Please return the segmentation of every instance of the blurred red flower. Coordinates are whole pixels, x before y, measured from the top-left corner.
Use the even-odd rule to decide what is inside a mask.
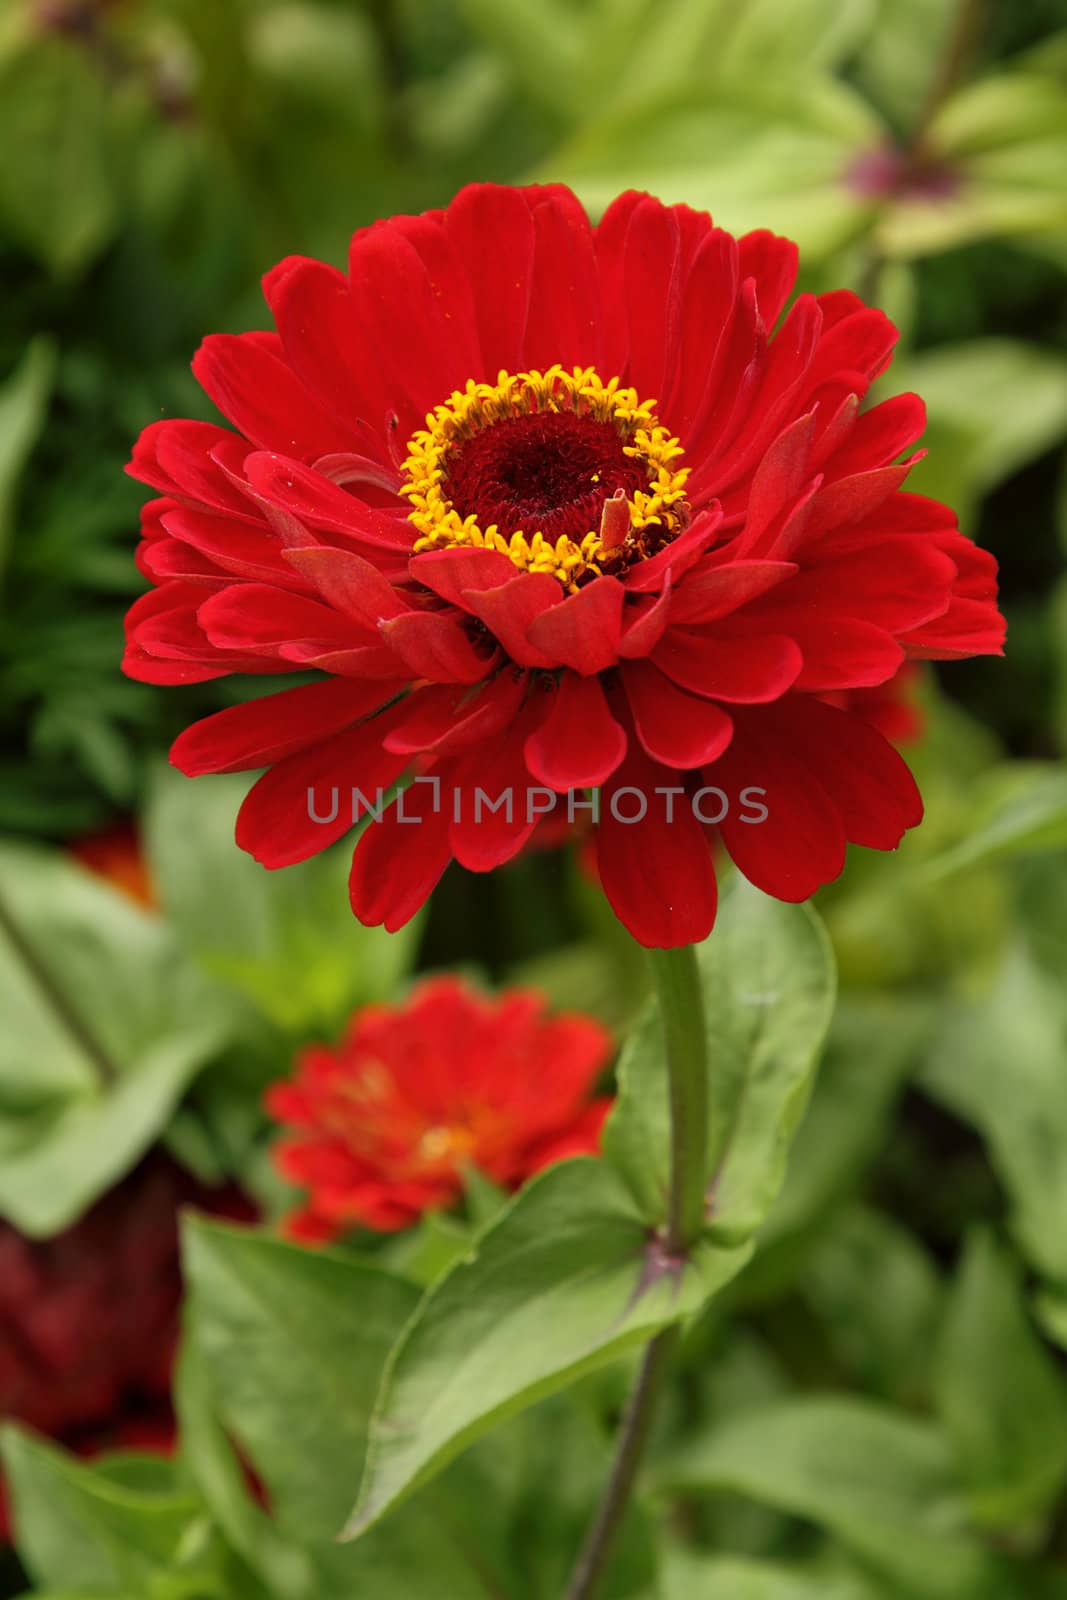
[[[238,843],[271,868],[303,859],[336,840],[406,772],[423,780],[364,831],[352,862],[351,903],[362,921],[400,927],[426,899],[451,859],[482,872],[516,856],[538,824],[538,795],[601,788],[598,870],[612,908],[643,944],[666,947],[704,938],[715,920],[716,890],[708,826],[744,874],[767,894],[799,902],[842,871],[847,841],[888,850],[921,818],[921,800],[906,765],[868,720],[825,699],[886,684],[908,658],[945,659],[1002,651],[993,559],[960,534],[949,508],[902,490],[925,419],[920,399],[907,394],[859,409],[897,340],[889,318],[846,291],[800,295],[783,316],[796,274],[796,247],[762,230],[734,240],[703,214],[629,192],[594,227],[566,188],[466,187],[446,210],[374,224],[353,236],[347,275],[310,259],[287,258],[264,281],[278,332],[208,337],[193,364],[201,384],[238,431],[171,419],[145,429],[129,470],[163,496],[145,507],[139,563],[155,587],[129,611],[126,671],[156,684],[316,668],[319,681],[216,713],[178,738],[171,759],[187,774],[266,768],[238,815]],[[740,800],[744,789],[761,789],[767,815],[757,824]],[[694,802],[699,789],[726,794],[727,812]],[[478,790],[513,807],[479,811]]]
[[[309,1047],[298,1057],[294,1078],[273,1085],[267,1093],[267,1111],[291,1131],[275,1148],[276,1163],[287,1180],[308,1189],[307,1205],[286,1221],[287,1232],[308,1242],[329,1240],[357,1226],[386,1231],[407,1227],[426,1211],[448,1206],[462,1194],[465,1169],[473,1168],[500,1185],[512,1187],[554,1161],[595,1151],[611,1099],[590,1097],[613,1046],[610,1034],[597,1021],[579,1015],[545,1016],[545,1001],[536,993],[514,990],[490,1000],[460,980],[446,977],[423,981],[403,1005],[372,1005],[356,1013],[339,1048]]]
[[[129,820],[122,820],[73,841],[69,852],[88,870],[101,877],[148,909],[155,909],[159,902],[135,824]]]
[[[253,1209],[235,1190],[207,1191],[162,1155],[152,1155],[66,1232],[47,1240],[29,1240],[6,1222],[0,1222],[0,1415],[51,1436],[84,1456],[124,1446],[166,1453],[173,1440],[174,1429],[169,1397],[171,1370],[178,1339],[181,1290],[178,1223],[180,1208],[187,1204],[239,1220],[252,1220]],[[0,1481],[0,1539],[10,1533]]]

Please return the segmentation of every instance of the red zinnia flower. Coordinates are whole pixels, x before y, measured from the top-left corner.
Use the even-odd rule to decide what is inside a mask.
[[[181,1289],[178,1219],[180,1207],[191,1202],[220,1215],[250,1221],[253,1209],[234,1190],[205,1191],[165,1157],[154,1155],[99,1201],[81,1220],[53,1239],[34,1241],[0,1221],[0,1417],[18,1420],[85,1455],[126,1445],[165,1451],[174,1433],[169,1397],[171,1369],[178,1338]],[[0,1481],[0,1539],[8,1532]]]
[[[794,283],[795,246],[764,231],[735,240],[698,213],[631,192],[614,203],[595,230],[569,190],[472,185],[444,211],[380,222],[354,235],[347,275],[312,260],[288,258],[264,280],[278,332],[209,337],[193,365],[202,385],[239,431],[174,419],[145,429],[130,470],[164,496],[145,507],[141,567],[157,587],[131,608],[126,671],[151,682],[180,683],[236,673],[317,669],[320,681],[217,713],[178,738],[171,759],[188,774],[269,767],[240,810],[237,841],[270,867],[320,851],[407,771],[425,780],[365,830],[355,852],[350,894],[358,917],[396,929],[425,901],[450,859],[486,871],[518,853],[538,823],[538,794],[601,788],[598,870],[614,910],[644,944],[670,946],[705,937],[716,912],[709,824],[744,875],[770,895],[800,901],[842,870],[847,840],[887,850],[921,817],[921,801],[904,762],[868,722],[821,697],[884,684],[907,658],[952,658],[1002,650],[993,559],[961,536],[947,507],[901,490],[925,416],[914,394],[859,408],[897,338],[889,319],[848,292],[799,296],[772,335]],[[765,790],[763,822],[739,801],[745,788]],[[694,797],[710,787],[728,796],[728,810]],[[515,803],[489,812],[477,795]]]
[[[544,1016],[544,1000],[535,993],[512,990],[491,1001],[455,978],[425,980],[402,1006],[373,1005],[356,1013],[338,1050],[312,1046],[300,1055],[294,1080],[273,1085],[266,1096],[269,1113],[295,1132],[276,1146],[276,1159],[284,1177],[310,1191],[306,1208],[287,1220],[287,1232],[309,1241],[330,1239],[358,1225],[384,1231],[407,1227],[426,1211],[449,1205],[462,1194],[464,1171],[471,1166],[498,1184],[513,1187],[554,1160],[595,1151],[612,1100],[589,1095],[612,1050],[611,1036],[599,1023],[581,1015]]]
[[[105,879],[136,902],[149,909],[157,909],[158,898],[136,827],[131,820],[117,822],[73,842],[70,846],[70,854],[92,873]]]

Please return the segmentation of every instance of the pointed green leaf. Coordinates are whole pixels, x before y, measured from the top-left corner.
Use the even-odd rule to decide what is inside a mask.
[[[26,38],[21,49],[5,53],[0,64],[0,146],[10,154],[0,165],[0,219],[11,234],[59,277],[82,270],[107,242],[115,217],[115,186],[108,142],[108,90],[104,74],[88,52],[72,40],[46,36],[43,30]]]
[[[0,576],[3,571],[13,524],[15,501],[19,477],[44,424],[55,365],[55,346],[41,337],[30,342],[17,368],[0,388]]]
[[[74,1459],[54,1445],[10,1425],[2,1434],[2,1459],[12,1495],[20,1558],[39,1585],[141,1594],[154,1577],[177,1567],[187,1532],[200,1513],[197,1501],[188,1495],[138,1492],[116,1484],[99,1470]]]
[[[557,1164],[529,1185],[478,1239],[470,1255],[429,1291],[390,1358],[377,1408],[361,1497],[347,1531],[359,1535],[493,1424],[642,1343],[660,1329],[697,1311],[709,1296],[737,1272],[747,1256],[747,1249],[721,1250],[703,1244],[683,1271],[662,1257],[639,1210],[611,1167],[591,1157]]]
[[[7,845],[0,847],[0,890],[31,958],[0,927],[0,1012],[6,1021],[0,1041],[0,1213],[32,1237],[52,1234],[67,1225],[138,1160],[162,1130],[190,1081],[225,1044],[233,1019],[225,999],[182,959],[165,924],[55,852]]]
[[[1064,1091],[1064,1039],[1067,1034],[1067,1007],[1060,978],[1045,974],[1025,951],[1010,952],[988,997],[961,1005],[946,1014],[944,1025],[933,1044],[921,1079],[927,1090],[981,1133],[1010,1200],[1014,1230],[1022,1251],[1037,1269],[1054,1281],[1067,1282],[1067,1237],[1062,1220],[1067,1213],[1067,1095]]]
[[[983,786],[986,798],[980,801],[973,831],[949,851],[926,864],[922,872],[935,880],[972,866],[1025,853],[1060,850],[1067,846],[1067,773],[1051,764],[1019,762],[990,774]]]
[[[1048,1511],[1067,1478],[1067,1385],[1026,1314],[1018,1270],[990,1235],[983,1230],[970,1236],[949,1302],[937,1352],[935,1398],[956,1452],[961,1475],[969,1485],[972,1511],[978,1521],[996,1527],[1011,1527]]]
[[[724,897],[714,931],[698,950],[707,1021],[711,1148],[713,1159],[711,1228],[714,1237],[733,1244],[751,1236],[763,1221],[783,1181],[788,1146],[807,1101],[818,1054],[833,1010],[834,982],[832,954],[820,923],[809,907],[784,905],[735,880]],[[669,1114],[660,1022],[653,1002],[624,1048],[618,1071],[620,1098],[605,1131],[604,1152],[622,1173],[650,1222],[665,1218],[669,1162]]]
[[[661,1475],[665,1488],[691,1494],[738,1494],[808,1520],[829,1532],[881,1577],[915,1600],[1022,1600],[1025,1592],[1016,1582],[1010,1564],[985,1550],[967,1530],[963,1499],[953,1475],[947,1444],[932,1425],[861,1398],[812,1395],[733,1415],[664,1464]]]
[[[365,1451],[372,1405],[386,1355],[418,1300],[418,1289],[375,1266],[326,1250],[312,1251],[254,1232],[191,1217],[184,1234],[201,1394],[185,1397],[183,1424],[196,1430],[190,1440],[195,1476],[220,1522],[247,1559],[258,1518],[234,1502],[235,1484],[202,1412],[213,1404],[227,1432],[236,1440],[270,1491],[275,1523],[269,1538],[260,1541],[258,1568],[284,1600],[345,1600],[366,1590],[378,1600],[408,1600],[416,1592],[430,1600],[487,1600],[476,1563],[432,1505],[420,1496],[398,1519],[357,1547],[336,1544]]]
[[[390,995],[412,965],[421,925],[417,919],[396,935],[362,926],[352,914],[348,893],[351,847],[344,844],[282,872],[268,872],[234,844],[234,819],[250,783],[246,774],[190,779],[161,767],[155,775],[145,819],[147,853],[165,911],[184,947],[196,957],[206,972],[241,991],[274,1023],[293,1032],[337,1031],[355,1005]]]

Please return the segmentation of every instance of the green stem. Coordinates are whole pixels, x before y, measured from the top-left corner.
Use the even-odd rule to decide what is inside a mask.
[[[695,949],[691,946],[650,952],[664,1030],[670,1102],[671,1153],[668,1218],[665,1248],[669,1254],[682,1254],[699,1238],[705,1219],[708,1137],[708,1100],[706,1032],[702,991]]]
[[[664,1247],[668,1254],[683,1257],[699,1238],[704,1225],[708,1146],[707,1050],[703,1000],[695,951],[691,946],[677,949],[650,952],[664,1031],[669,1090],[671,1140],[669,1202]],[[566,1600],[591,1600],[606,1568],[616,1536],[627,1509],[662,1387],[681,1333],[677,1323],[661,1331],[645,1348],[639,1372],[622,1420],[609,1481],[566,1591]]]
[[[635,1386],[631,1393],[620,1429],[615,1459],[605,1493],[571,1578],[566,1600],[590,1600],[603,1574],[616,1536],[624,1516],[650,1429],[656,1404],[679,1336],[678,1325],[671,1325],[646,1345]]]

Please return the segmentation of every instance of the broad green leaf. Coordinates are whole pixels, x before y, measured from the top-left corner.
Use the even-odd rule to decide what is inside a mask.
[[[859,1206],[831,1218],[820,1241],[807,1260],[798,1290],[824,1327],[828,1345],[861,1389],[901,1404],[911,1404],[928,1393],[931,1352],[942,1305],[942,1287],[936,1267],[918,1241],[891,1218]]]
[[[947,1012],[944,1025],[935,1041],[921,1079],[926,1090],[981,1132],[1010,1202],[1014,1231],[1025,1257],[1053,1281],[1067,1282],[1067,1236],[1061,1219],[1067,1214],[1067,1096],[1064,1092],[1064,1040],[1067,1035],[1067,1008],[1060,979],[1047,975],[1020,949],[1009,954],[990,995]]]
[[[1018,1269],[986,1231],[971,1234],[948,1305],[937,1351],[935,1394],[941,1416],[954,1446],[961,1476],[969,1484],[971,1511],[982,1524],[1007,1528],[1048,1512],[1067,1478],[1067,1384],[1038,1336],[1026,1312]]]
[[[854,1187],[885,1140],[894,1101],[904,1077],[918,1059],[921,1045],[932,1023],[931,1007],[875,995],[863,999],[847,995],[835,1009],[811,1099],[792,1145],[785,1180],[759,1236],[759,1252],[744,1277],[746,1292],[781,1283],[782,1274],[791,1275],[804,1257],[803,1249],[835,1204]]]
[[[830,1019],[834,992],[833,960],[820,923],[810,908],[780,904],[737,879],[724,895],[714,931],[698,951],[707,1022],[710,1096],[710,1138],[713,1164],[711,1226],[713,1237],[731,1244],[749,1238],[764,1220],[782,1183],[789,1143],[808,1099],[816,1059]],[[624,1049],[618,1072],[620,1096],[605,1133],[604,1151],[624,1176],[650,1221],[661,1221],[665,1214],[669,1161],[669,1115],[660,1023],[653,1001]]]
[[[811,75],[799,84],[761,80],[747,85],[743,93],[735,82],[724,85],[710,97],[705,89],[687,96],[677,95],[595,120],[566,143],[552,158],[548,175],[571,184],[594,214],[602,211],[622,188],[647,189],[667,204],[681,202],[712,211],[718,223],[737,234],[765,226],[796,239],[807,262],[819,261],[862,232],[874,217],[873,206],[842,181],[849,164],[862,151],[881,142],[884,131],[869,109],[843,84]]]
[[[1048,1336],[1067,1351],[1067,1290],[1049,1290],[1038,1295],[1035,1305],[1035,1311]]]
[[[983,787],[987,798],[979,801],[974,830],[956,846],[924,865],[924,872],[936,879],[974,865],[1028,852],[1061,850],[1067,846],[1067,772],[1053,764],[1018,763],[990,774]]]
[[[494,1594],[511,1600],[559,1600],[610,1475],[615,1447],[614,1431],[604,1418],[607,1385],[600,1382],[607,1375],[599,1373],[574,1390],[551,1397],[517,1415],[478,1442],[426,1490],[463,1543],[480,1551],[484,1569],[498,1576]],[[653,1578],[657,1566],[653,1521],[635,1497],[630,1504],[597,1595],[605,1600],[635,1600]]]
[[[857,1577],[846,1575],[833,1576],[823,1571],[733,1556],[701,1557],[681,1553],[667,1558],[660,1600],[888,1600],[886,1592]]]
[[[49,341],[39,337],[30,343],[17,368],[0,388],[0,575],[4,569],[10,538],[13,530],[17,487],[24,466],[44,424],[55,365],[55,348]]]
[[[447,1213],[430,1211],[423,1215],[417,1226],[404,1230],[388,1243],[383,1254],[388,1267],[418,1285],[428,1287],[469,1251],[472,1243],[472,1231],[469,1225]]]
[[[390,1358],[378,1403],[361,1496],[347,1532],[360,1534],[492,1425],[642,1343],[664,1327],[691,1314],[738,1271],[748,1252],[701,1246],[683,1271],[660,1255],[645,1220],[616,1174],[602,1161],[586,1157],[556,1165],[531,1183],[478,1239],[470,1255],[429,1291]]]
[[[156,774],[145,819],[147,856],[166,912],[182,942],[208,973],[240,990],[274,1023],[293,1032],[337,1031],[355,1005],[388,996],[410,968],[419,934],[418,918],[394,935],[361,926],[351,911],[347,884],[352,846],[340,846],[284,871],[268,872],[234,844],[234,821],[252,780],[246,775],[188,779],[166,768]]]
[[[108,146],[108,91],[104,75],[87,51],[75,42],[42,33],[26,38],[21,48],[0,57],[0,145],[9,155],[0,165],[0,225],[59,277],[81,271],[107,242],[114,220],[114,181]]]
[[[1023,1600],[1024,1590],[1015,1583],[1010,1565],[985,1550],[967,1531],[963,1500],[953,1476],[947,1445],[932,1425],[860,1398],[812,1395],[730,1417],[662,1465],[663,1487],[682,1494],[738,1494],[810,1521],[829,1532],[888,1583],[915,1600]]]
[[[194,1304],[186,1305],[186,1331],[175,1373],[174,1398],[179,1423],[182,1465],[229,1543],[281,1600],[301,1600],[314,1594],[316,1577],[311,1559],[295,1545],[285,1543],[270,1517],[252,1497],[241,1466],[220,1421],[208,1372],[197,1335]]]
[[[203,1408],[213,1402],[221,1420],[269,1488],[277,1527],[273,1541],[260,1551],[276,1588],[280,1579],[286,1600],[347,1600],[365,1587],[379,1600],[405,1600],[424,1589],[428,1600],[485,1600],[485,1590],[469,1558],[423,1497],[400,1518],[358,1547],[339,1547],[335,1538],[351,1505],[353,1483],[364,1455],[371,1409],[386,1355],[420,1297],[416,1287],[373,1266],[330,1251],[312,1251],[260,1234],[191,1218],[185,1232],[187,1274],[195,1302],[192,1323],[202,1394],[186,1397],[186,1423],[204,1430]],[[197,1481],[237,1546],[243,1550],[252,1526],[234,1503],[234,1480],[218,1458],[218,1441],[200,1430],[195,1452]],[[280,1553],[278,1539],[295,1548]]]
[[[515,78],[535,101],[560,115],[573,114],[572,96],[585,56],[586,39],[580,16],[565,0],[517,0],[503,7],[494,0],[460,0],[460,9],[473,32],[502,55]]]
[[[137,1161],[159,1134],[191,1080],[223,1046],[233,1021],[227,1004],[179,954],[166,924],[60,855],[33,847],[0,846],[0,891],[26,943],[45,975],[43,983],[5,931],[0,928],[0,1009],[6,1021],[0,1052],[0,1213],[32,1236],[50,1235],[68,1224]]]
[[[947,35],[955,19],[954,7],[943,0],[882,0],[876,9],[876,18],[851,69],[873,101],[880,106],[902,133],[915,127],[938,65]]]
[[[0,1452],[12,1497],[20,1557],[37,1584],[60,1589],[118,1591],[125,1595],[145,1595],[153,1578],[178,1570],[189,1547],[188,1534],[201,1512],[196,1499],[182,1494],[152,1494],[121,1488],[92,1466],[81,1463],[52,1444],[10,1425],[3,1430]]]
[[[461,0],[464,14],[477,35],[499,53],[525,94],[568,126],[587,124],[623,107],[634,109],[661,97],[676,99],[701,87],[706,91],[773,77],[792,77],[831,65],[849,51],[865,29],[873,10],[873,0],[841,0],[829,7],[824,0],[796,0],[786,8],[781,0],[751,0],[741,9],[726,0],[674,0],[667,8],[653,0],[588,0],[580,7],[557,0],[539,4],[524,0],[505,8],[487,0]]]
[[[281,1529],[327,1541],[336,1534],[350,1508],[352,1474],[365,1453],[369,1419],[385,1356],[419,1299],[416,1287],[375,1267],[326,1251],[313,1251],[256,1233],[191,1217],[184,1232],[188,1279],[195,1296],[197,1342],[227,1423],[268,1484]]]
[[[1067,108],[1061,87],[1053,78],[1036,73],[1019,72],[984,76],[948,97],[927,130],[926,143],[934,158],[957,175],[958,184],[949,194],[906,198],[887,208],[877,232],[884,253],[912,255],[939,251],[987,237],[1054,236],[1067,228]]]
[[[928,426],[924,441],[930,452],[909,476],[908,488],[951,503],[965,525],[972,521],[977,500],[1067,434],[1067,356],[1020,341],[988,338],[937,347],[911,357],[896,375],[898,389],[902,383],[921,394],[927,406]]]

